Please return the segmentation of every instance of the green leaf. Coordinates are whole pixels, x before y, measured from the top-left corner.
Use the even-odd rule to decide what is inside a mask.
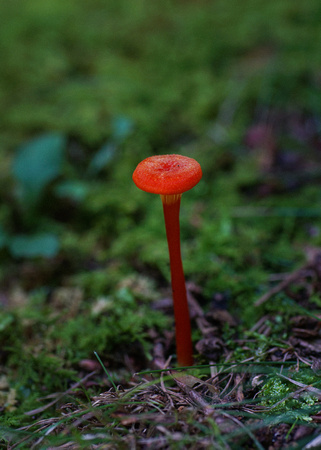
[[[1,332],[8,328],[14,321],[14,316],[10,314],[6,315],[2,315],[0,319],[0,332]]]
[[[54,234],[48,233],[41,233],[33,235],[17,235],[11,238],[10,245],[9,244],[10,251],[13,256],[18,258],[23,257],[29,258],[34,257],[42,257],[49,258],[54,257],[58,253],[59,247],[59,242],[58,238]]]
[[[133,124],[132,120],[126,117],[122,116],[117,116],[119,117],[115,117],[112,123],[112,135],[113,139],[117,141],[121,141],[125,139],[130,135],[133,130]]]
[[[90,188],[86,183],[79,181],[67,181],[61,183],[57,185],[54,191],[57,196],[61,198],[67,198],[74,201],[79,202],[83,201],[89,192]]]
[[[117,149],[115,145],[111,143],[108,143],[102,147],[94,156],[89,165],[88,170],[89,174],[92,175],[97,173],[110,163],[115,156],[116,152]]]
[[[14,159],[12,167],[12,172],[14,176],[20,184],[22,199],[33,204],[38,201],[46,185],[60,174],[64,156],[64,149],[67,141],[63,135],[56,133],[47,133],[22,145],[18,150]]]

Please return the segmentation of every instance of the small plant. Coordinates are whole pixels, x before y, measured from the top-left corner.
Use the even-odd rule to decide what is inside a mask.
[[[10,194],[9,215],[14,225],[0,226],[0,248],[7,248],[14,258],[54,257],[60,249],[60,242],[57,231],[53,231],[55,222],[52,216],[52,201],[57,209],[66,198],[77,204],[84,200],[91,188],[90,183],[116,156],[120,145],[132,131],[133,125],[129,119],[120,116],[113,119],[111,123],[111,133],[109,139],[87,162],[82,178],[77,170],[71,170],[67,156],[68,144],[66,136],[62,133],[48,132],[29,140],[18,147],[12,161],[11,174],[15,190]],[[74,177],[69,175],[74,173]],[[11,231],[16,228],[16,232]]]
[[[8,249],[13,257],[35,257],[39,256],[48,257],[54,256],[59,251],[59,242],[57,236],[44,225],[44,221],[39,212],[39,206],[44,197],[47,188],[61,173],[65,157],[66,139],[61,133],[48,133],[37,137],[21,145],[17,150],[12,163],[11,172],[15,186],[10,207],[12,214],[15,218],[17,233],[7,232],[4,227],[0,229],[0,247]]]

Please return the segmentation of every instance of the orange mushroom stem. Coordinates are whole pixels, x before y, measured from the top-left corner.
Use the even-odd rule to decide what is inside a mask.
[[[133,180],[137,187],[147,192],[160,194],[163,206],[170,261],[171,279],[175,320],[176,334],[176,348],[178,364],[181,366],[188,366],[193,364],[191,330],[189,311],[186,292],[185,280],[181,256],[179,214],[182,193],[194,187],[200,180],[202,176],[201,168],[198,162],[191,158],[180,155],[171,154],[154,156],[148,158],[139,163],[133,174]]]

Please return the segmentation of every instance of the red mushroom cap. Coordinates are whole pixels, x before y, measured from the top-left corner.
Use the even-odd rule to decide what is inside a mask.
[[[174,154],[158,155],[147,158],[138,164],[133,174],[133,180],[137,187],[146,192],[164,195],[169,195],[180,194],[192,188],[199,182],[202,177],[202,171],[199,163],[195,160],[185,156]]]

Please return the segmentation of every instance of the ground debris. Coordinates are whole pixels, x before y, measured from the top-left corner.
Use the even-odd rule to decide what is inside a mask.
[[[305,436],[309,434],[303,425],[294,426],[289,434],[290,425],[281,423],[270,426],[273,422],[266,420],[266,415],[271,407],[256,401],[253,392],[259,392],[265,375],[261,374],[251,375],[251,371],[233,371],[217,367],[216,373],[209,378],[194,375],[186,371],[167,369],[159,373],[159,378],[155,378],[154,374],[136,375],[126,387],[116,386],[91,398],[89,403],[77,402],[75,396],[67,403],[61,403],[54,418],[36,420],[32,425],[20,428],[20,432],[26,433],[23,440],[13,443],[12,449],[26,441],[32,449],[43,448],[49,438],[64,439],[62,448],[73,450],[79,449],[79,438],[86,445],[96,449],[104,448],[170,449],[177,443],[188,449],[216,448],[220,444],[221,448],[228,449],[242,442],[245,446],[260,442],[266,448],[285,448],[289,436]],[[295,385],[296,393],[291,397],[296,398],[304,392],[309,392],[314,389],[320,398],[318,390],[283,376],[286,380]],[[320,419],[316,411],[310,420],[317,424]],[[259,382],[253,382],[260,377]]]
[[[287,295],[296,299],[296,295],[289,289],[296,285],[304,283],[307,288],[307,294],[311,294],[313,292],[320,292],[321,266],[321,248],[307,247],[305,249],[307,263],[302,266],[291,273],[286,275],[283,280],[273,287],[258,299],[257,299],[254,306],[260,306],[275,295],[282,291],[286,291]]]

